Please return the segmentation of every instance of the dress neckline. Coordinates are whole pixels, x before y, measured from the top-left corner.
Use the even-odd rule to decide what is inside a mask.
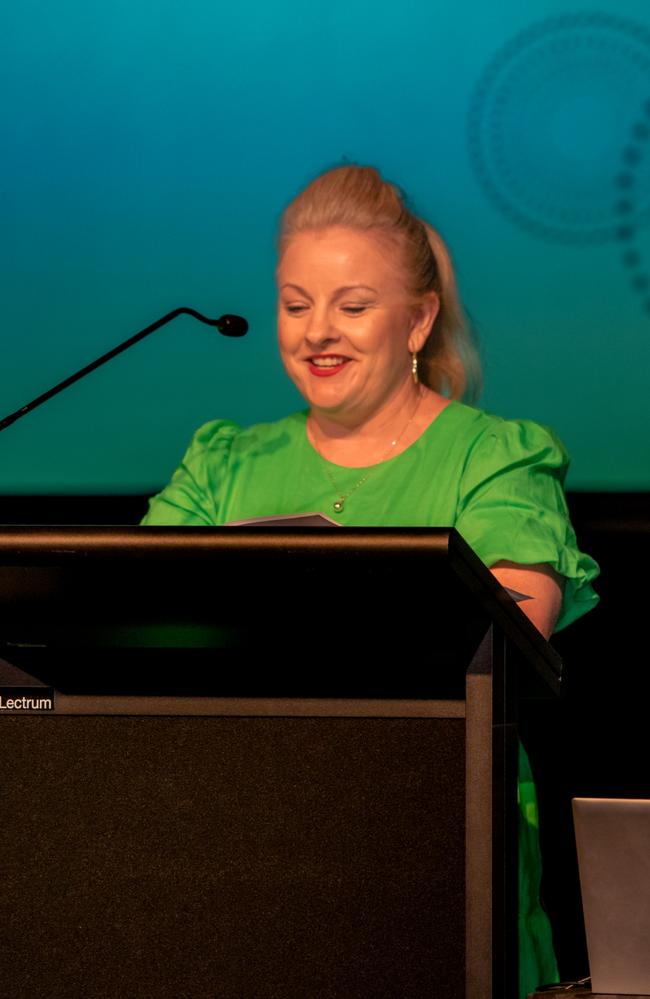
[[[455,409],[461,404],[456,400],[450,400],[448,404],[437,414],[416,440],[399,453],[382,461],[366,466],[349,466],[337,464],[324,457],[318,452],[309,439],[307,432],[307,421],[310,410],[303,410],[304,426],[303,430],[305,443],[309,451],[321,462],[343,473],[360,473],[372,469],[376,469],[396,462],[405,455],[413,451],[432,433],[445,413],[451,409]]]

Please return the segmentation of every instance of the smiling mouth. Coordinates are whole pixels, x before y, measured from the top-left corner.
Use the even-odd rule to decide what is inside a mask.
[[[305,359],[308,366],[310,373],[318,377],[324,377],[333,376],[342,371],[351,359],[342,355],[314,355]]]
[[[320,368],[327,368],[340,366],[349,361],[349,358],[341,355],[321,355],[317,356],[314,356],[307,359],[310,364]]]

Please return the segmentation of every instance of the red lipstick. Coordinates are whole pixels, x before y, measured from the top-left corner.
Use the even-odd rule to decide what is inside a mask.
[[[306,359],[310,373],[317,377],[330,377],[340,372],[348,364],[350,359],[341,355],[333,354],[324,354],[322,355],[313,355]],[[331,363],[324,365],[320,365],[314,362],[321,360],[330,359],[339,363]]]

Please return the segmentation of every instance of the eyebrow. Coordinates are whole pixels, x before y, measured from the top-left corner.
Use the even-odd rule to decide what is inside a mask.
[[[355,284],[357,285],[344,286],[338,289],[333,297],[337,298],[348,292],[361,289],[369,291],[375,294],[380,294],[377,290],[369,286],[361,284]],[[311,298],[308,292],[300,286],[292,283],[286,283],[281,286],[281,290],[287,288],[291,288],[295,289],[306,297]]]

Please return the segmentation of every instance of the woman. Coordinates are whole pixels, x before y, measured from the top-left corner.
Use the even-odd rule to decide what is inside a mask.
[[[505,421],[459,402],[476,396],[480,379],[478,359],[459,303],[449,254],[437,233],[408,210],[399,192],[372,169],[346,165],[319,176],[289,205],[282,219],[277,273],[279,346],[286,371],[310,407],[277,422],[243,429],[224,419],[201,427],[169,485],[151,503],[144,524],[221,524],[258,517],[320,511],[344,526],[455,526],[503,584],[532,596],[520,606],[546,637],[587,611],[598,600],[589,582],[598,572],[595,562],[578,551],[562,488],[569,458],[554,433],[528,420]],[[529,903],[522,925],[522,991],[556,975],[548,928],[540,908]],[[535,895],[536,884],[527,885],[525,870],[521,894]],[[522,851],[536,851],[536,840],[528,839]],[[535,800],[527,804],[529,821]]]

